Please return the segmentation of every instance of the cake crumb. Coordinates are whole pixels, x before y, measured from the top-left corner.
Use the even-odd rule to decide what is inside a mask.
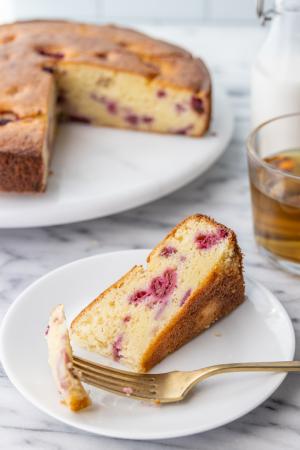
[[[214,336],[217,337],[221,337],[222,335],[222,333],[218,332],[214,332]]]
[[[123,388],[122,389],[123,393],[124,393],[128,396],[129,396],[133,393],[133,389],[130,387],[125,387]]]
[[[160,401],[156,399],[156,401],[154,398],[153,400],[147,401],[141,401],[141,404],[145,405],[145,406],[157,408],[157,407],[161,407],[161,405],[162,405]]]

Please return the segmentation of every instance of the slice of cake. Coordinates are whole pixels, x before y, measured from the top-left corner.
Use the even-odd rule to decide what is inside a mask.
[[[203,135],[209,126],[211,111],[211,82],[209,73],[204,63],[181,48],[129,29],[113,26],[100,26],[62,21],[32,21],[0,25],[0,62],[1,66],[0,89],[0,191],[39,192],[45,190],[56,113],[56,109],[60,112],[60,116],[78,122],[144,131],[199,136]]]
[[[143,372],[148,370],[169,354],[236,308],[244,299],[244,283],[242,269],[242,256],[233,231],[203,215],[194,215],[186,219],[173,229],[163,241],[156,246],[147,259],[147,267],[135,266],[119,280],[101,294],[74,319],[71,326],[71,336],[80,346],[113,359],[131,367],[134,371]]]
[[[73,411],[77,411],[90,405],[90,401],[89,397],[76,374],[73,368],[72,355],[72,349],[70,344],[69,335],[66,323],[63,305],[58,305],[52,312],[50,317],[49,324],[46,331],[46,335],[48,347],[48,358],[54,379],[63,402]]]

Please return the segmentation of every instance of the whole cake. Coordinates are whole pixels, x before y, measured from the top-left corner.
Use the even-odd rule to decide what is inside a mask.
[[[194,215],[186,219],[173,229],[163,241],[156,246],[147,259],[147,267],[135,266],[119,280],[101,294],[74,319],[71,326],[71,336],[79,346],[121,362],[139,372],[147,371],[169,354],[236,308],[244,299],[244,285],[242,269],[242,257],[234,232],[204,215]]]
[[[46,330],[46,335],[48,347],[48,359],[56,385],[62,400],[72,411],[77,411],[86,407],[91,404],[89,397],[74,370],[72,359],[72,349],[70,343],[68,330],[67,328],[63,305],[58,305],[52,312],[50,317],[48,326]]]
[[[202,136],[209,126],[211,107],[211,85],[209,73],[204,63],[179,47],[154,39],[135,31],[110,25],[100,26],[60,21],[30,21],[0,26],[0,62],[1,66],[0,89],[0,190],[26,192],[41,191],[45,189],[56,121],[56,109],[64,117],[79,122],[148,131],[196,136]]]

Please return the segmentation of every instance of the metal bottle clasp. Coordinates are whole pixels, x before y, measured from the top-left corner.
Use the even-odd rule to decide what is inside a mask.
[[[266,10],[264,10],[264,0],[257,0],[256,9],[256,11],[257,15],[260,20],[262,25],[264,25],[268,22],[271,21],[274,15],[277,14],[276,10],[271,8]]]

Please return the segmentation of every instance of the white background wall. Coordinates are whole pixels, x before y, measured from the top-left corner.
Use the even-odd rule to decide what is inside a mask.
[[[0,22],[22,19],[50,17],[59,17],[85,21],[102,22],[113,21],[127,23],[133,22],[154,23],[191,23],[195,24],[200,22],[230,24],[236,23],[245,24],[257,23],[255,13],[255,0],[0,0]]]

